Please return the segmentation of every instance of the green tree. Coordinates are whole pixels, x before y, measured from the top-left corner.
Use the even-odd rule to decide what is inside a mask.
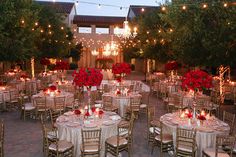
[[[37,44],[38,51],[40,52],[40,57],[50,57],[54,58],[61,57],[65,57],[69,52],[72,46],[73,35],[69,28],[66,27],[66,26],[63,22],[64,19],[51,8],[46,6],[40,6],[39,19],[38,24],[39,25],[35,26],[36,30],[40,32],[40,36],[38,41]]]
[[[38,16],[38,11],[32,4],[31,0],[19,1],[2,0],[1,2],[0,9],[0,15],[1,13],[0,20],[0,61],[10,61],[12,62],[21,60],[22,61],[29,59],[31,56],[35,54],[36,48],[34,42],[35,44],[35,40],[37,37],[37,33],[32,33],[32,29],[33,25],[31,21],[33,21],[37,20]]]
[[[79,61],[83,51],[83,47],[81,42],[79,43],[72,48],[71,49],[69,55],[69,57],[72,57],[72,62],[75,62]]]
[[[170,34],[164,34],[165,38],[171,41],[171,46],[173,50],[175,57],[180,61],[186,64],[193,66],[213,66],[217,67],[220,65],[228,65],[232,66],[235,65],[236,57],[236,14],[236,7],[231,5],[230,1],[228,2],[228,6],[224,7],[223,3],[218,1],[203,1],[209,6],[203,8],[201,3],[195,1],[185,0],[180,0],[168,6],[168,11],[167,9],[166,14],[162,15],[162,19],[171,25],[174,31]],[[187,6],[185,10],[181,9],[183,5]]]

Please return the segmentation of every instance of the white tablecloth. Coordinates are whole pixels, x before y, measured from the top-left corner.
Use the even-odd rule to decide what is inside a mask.
[[[212,117],[208,120],[204,121],[203,126],[198,126],[196,123],[190,124],[187,118],[183,118],[185,119],[179,117],[179,113],[172,113],[174,114],[169,113],[164,115],[160,118],[163,123],[164,123],[165,127],[164,127],[167,131],[173,135],[174,144],[176,144],[176,130],[178,125],[183,128],[190,129],[194,128],[197,129],[196,141],[197,145],[197,152],[196,156],[199,157],[197,156],[201,157],[202,155],[202,150],[209,147],[215,147],[216,137],[217,134],[228,134],[230,129],[228,125],[228,124],[225,123],[214,117]]]
[[[42,92],[41,92],[37,94],[32,96],[32,100],[34,100],[35,97],[46,97],[46,106],[49,108],[53,108],[54,106],[54,98],[57,97],[61,97],[65,96],[65,105],[70,105],[71,101],[72,102],[74,98],[72,93],[66,92],[61,92],[59,95],[53,96],[46,95]]]
[[[75,155],[76,157],[80,157],[80,147],[82,143],[81,129],[89,129],[100,128],[102,129],[101,138],[101,143],[102,147],[101,152],[101,156],[104,156],[105,144],[105,140],[110,137],[116,135],[117,135],[117,128],[119,121],[120,123],[120,118],[116,120],[112,120],[110,116],[114,116],[114,115],[114,113],[109,112],[105,112],[102,119],[97,118],[85,120],[84,121],[83,116],[79,116],[79,117],[73,114],[68,116],[63,115],[58,118],[57,121],[56,125],[58,129],[58,133],[59,139],[64,140],[71,141],[74,145],[75,151]],[[115,116],[119,116],[117,115],[115,115]]]
[[[126,96],[121,96],[120,94],[120,96],[113,93],[105,93],[102,95],[107,96],[111,96],[113,98],[112,102],[113,100],[112,104],[118,105],[118,111],[120,116],[123,117],[125,116],[126,110],[126,109],[130,103],[130,98],[139,97],[141,97],[141,95],[137,93],[130,93]]]

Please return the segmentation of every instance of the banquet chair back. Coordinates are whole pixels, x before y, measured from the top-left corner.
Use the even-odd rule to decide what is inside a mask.
[[[102,98],[102,105],[104,110],[107,111],[118,112],[118,108],[114,105],[113,105],[112,101],[113,103],[112,98],[112,96],[108,95],[103,95]]]
[[[184,129],[179,127],[177,128],[176,143],[176,156],[190,156],[195,157],[197,145],[196,147],[196,130],[192,130]]]
[[[165,152],[172,151],[173,149],[173,136],[171,134],[164,132],[164,128],[163,130],[164,124],[160,121],[156,125],[158,126],[154,128],[154,137],[155,137],[153,142],[152,151],[153,154],[153,150],[155,146],[161,147],[160,148],[160,156],[163,157],[163,152]]]
[[[3,119],[2,121],[1,119],[0,124],[0,157],[4,157],[4,131],[5,131]]]
[[[183,109],[184,108],[183,103],[183,97],[179,94],[173,94],[173,103],[175,108],[178,109]]]
[[[61,114],[61,112],[62,111],[58,110],[49,109],[49,112],[51,124],[53,128],[55,128],[55,124],[57,119]]]
[[[233,134],[235,126],[235,114],[225,111],[223,111],[223,121],[226,123],[230,126],[230,134]]]
[[[138,97],[134,96],[136,97],[131,97],[130,100],[130,112],[133,113],[134,113],[135,117],[138,118],[138,115],[140,110],[141,100],[141,96],[136,96]]]
[[[55,110],[59,110],[63,112],[65,111],[65,106],[66,108],[65,101],[65,96],[57,96],[55,97],[54,98],[54,108]]]
[[[73,109],[78,108],[78,104],[75,104],[75,98],[74,94],[69,95],[67,97],[66,104],[66,108],[65,112],[68,111],[75,110]]]
[[[118,127],[118,134],[115,136],[109,137],[105,142],[105,157],[107,156],[107,153],[109,153],[116,157],[118,157],[120,152],[125,151],[129,152],[128,153],[128,156],[131,157],[131,152],[133,133],[134,119],[135,117],[132,113],[131,118],[129,122],[129,125],[123,125]]]
[[[218,135],[216,137],[216,147],[214,148],[207,148],[202,151],[203,157],[212,157],[214,155],[216,157],[232,157],[233,155],[233,151],[235,143],[236,137],[234,136]]]
[[[154,139],[154,129],[155,125],[153,124],[155,116],[155,107],[153,106],[149,106],[151,107],[148,107],[147,123],[147,135],[148,143],[152,142],[150,143],[152,143]]]
[[[102,84],[102,89],[103,93],[107,93],[111,91],[110,90],[108,84]]]
[[[195,108],[199,110],[206,109],[207,107],[208,105],[209,107],[210,101],[210,97],[206,96],[200,96],[196,98],[196,107]]]
[[[147,111],[149,104],[150,96],[150,92],[141,92],[141,96],[142,96],[141,100],[141,104],[140,107],[141,111],[145,112],[147,115]]]
[[[37,94],[37,87],[36,82],[28,82],[27,84],[26,82],[26,86],[25,90],[26,88],[26,94],[29,96],[33,96],[31,95]]]
[[[17,103],[18,103],[19,97],[19,92],[16,90],[10,90],[10,103],[14,104]]]
[[[0,93],[0,106],[1,104],[0,108],[3,108],[4,101],[4,97],[3,93]]]
[[[100,157],[101,145],[101,127],[100,129],[96,129],[88,130],[82,129],[82,138],[81,155],[83,157],[88,156],[92,156],[96,155],[96,156]]]
[[[40,115],[46,116],[47,114],[46,98],[47,97],[35,97],[34,100],[33,99],[36,109],[36,116],[38,117]]]

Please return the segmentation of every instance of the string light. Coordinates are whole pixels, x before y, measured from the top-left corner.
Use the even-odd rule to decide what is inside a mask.
[[[143,12],[146,10],[143,8],[140,10]]]
[[[64,30],[64,27],[61,27],[61,30]]]
[[[166,11],[166,7],[163,6],[161,9],[162,11]]]
[[[21,23],[24,24],[26,22],[23,20],[21,20]]]
[[[203,7],[204,9],[207,8],[207,4],[203,4]]]
[[[185,5],[181,7],[183,8],[181,9],[186,10],[186,6]]]
[[[48,27],[51,28],[51,25],[49,23]]]
[[[35,26],[38,26],[38,22],[35,22]]]
[[[225,2],[223,6],[226,7],[229,5],[226,3]]]

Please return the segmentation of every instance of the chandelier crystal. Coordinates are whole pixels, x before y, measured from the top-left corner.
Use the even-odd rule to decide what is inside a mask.
[[[129,26],[129,22],[126,20],[128,19],[126,19],[123,24],[123,29],[121,29],[118,27],[117,26],[114,30],[115,35],[119,37],[126,38],[124,39],[129,38],[133,38],[137,36],[137,27],[134,27],[132,31],[131,28]]]
[[[108,56],[112,55],[113,56],[117,56],[119,54],[118,49],[118,45],[113,41],[110,42],[112,43],[107,43],[104,47],[103,56]]]

